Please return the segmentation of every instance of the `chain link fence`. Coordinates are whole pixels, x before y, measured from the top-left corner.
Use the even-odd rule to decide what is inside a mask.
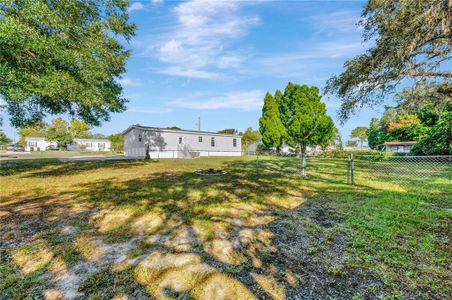
[[[256,157],[256,167],[259,172],[267,172],[301,176],[309,179],[364,186],[375,187],[381,187],[382,184],[395,184],[410,188],[419,185],[424,185],[434,181],[445,182],[452,183],[452,156],[397,156],[375,155],[354,155],[352,154],[348,157],[333,157],[313,156],[281,155],[254,153]]]

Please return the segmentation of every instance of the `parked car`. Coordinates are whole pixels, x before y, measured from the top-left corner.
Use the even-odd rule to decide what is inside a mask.
[[[22,146],[17,144],[12,144],[14,145],[8,145],[7,149],[6,149],[7,151],[20,152],[24,152],[25,150],[26,149]]]

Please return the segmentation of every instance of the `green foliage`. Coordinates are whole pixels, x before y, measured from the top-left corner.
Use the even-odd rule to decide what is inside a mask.
[[[343,149],[343,144],[342,137],[338,128],[334,126],[333,130],[333,134],[331,138],[330,139],[329,144],[330,146],[334,146],[336,149],[341,150]]]
[[[368,142],[368,146],[372,149],[377,149],[381,148],[385,141],[386,136],[385,133],[380,126],[379,120],[376,118],[372,118],[370,124],[368,131],[367,129]]]
[[[238,130],[236,129],[230,128],[232,129],[224,129],[216,132],[222,134],[227,134],[236,135],[238,134]]]
[[[259,120],[259,130],[262,136],[262,141],[265,146],[270,147],[275,147],[279,152],[279,148],[282,146],[285,133],[285,129],[281,121],[280,112],[278,107],[274,98],[271,94],[267,92],[264,99],[264,103],[262,111],[262,116]]]
[[[166,127],[166,129],[179,130],[183,130],[179,127],[175,126],[170,126],[172,127]]]
[[[6,136],[6,134],[2,131],[4,130],[0,130],[0,145],[8,144],[11,143],[12,140]]]
[[[23,145],[21,146],[26,146],[25,136],[26,137],[45,137],[46,135],[46,128],[47,124],[43,123],[38,123],[31,126],[20,128],[19,133],[20,138],[18,144]]]
[[[241,133],[242,139],[242,147],[243,149],[247,149],[249,145],[260,140],[262,138],[260,133],[258,130],[254,130],[250,127],[248,128],[247,128],[245,132]]]
[[[306,85],[300,85],[288,83],[283,96],[280,109],[282,122],[287,130],[288,140],[288,144],[300,145],[303,153],[306,151],[306,147],[320,145],[323,147],[327,146],[333,134],[334,126],[332,118],[326,115],[326,109],[325,105],[322,101],[317,87],[309,87]]]
[[[368,128],[364,126],[359,126],[357,127],[351,131],[351,137],[353,138],[357,138],[361,143],[361,147],[365,141],[366,141],[368,137],[367,134]]]
[[[394,92],[399,83],[406,78],[414,78],[422,84],[428,84],[434,82],[442,82],[432,85],[432,93],[438,95],[450,95],[452,90],[449,79],[452,75],[450,68],[446,67],[451,57],[450,38],[451,34],[450,17],[450,2],[441,0],[413,0],[409,1],[397,0],[376,1],[369,0],[364,8],[360,24],[364,29],[363,38],[365,42],[371,41],[373,46],[364,53],[344,62],[345,71],[328,79],[325,92],[337,95],[342,101],[341,109],[339,115],[343,121],[349,118],[350,114],[356,109],[381,103],[390,92]]]
[[[437,124],[432,127],[428,135],[418,141],[418,143],[413,146],[412,151],[414,154],[421,155],[452,155],[452,148],[451,144],[452,140],[452,111],[448,110],[450,111],[443,112]]]
[[[89,124],[98,125],[101,121],[109,119],[110,112],[123,112],[127,101],[121,95],[122,89],[117,80],[125,70],[125,63],[130,54],[119,41],[128,40],[134,35],[135,25],[128,22],[127,8],[130,1],[114,0],[92,1],[79,0],[63,1],[25,0],[21,1],[5,0],[0,3],[0,94],[4,98],[13,126],[21,127],[35,123],[43,119],[46,114],[56,114],[65,113],[79,117]]]
[[[64,147],[72,143],[73,139],[73,137],[70,133],[69,123],[60,117],[54,119],[47,127],[45,136],[46,140],[52,141],[56,141],[60,146],[64,146]]]
[[[112,151],[117,152],[123,152],[124,150],[124,136],[120,133],[116,134],[113,134],[108,136],[107,139],[111,141],[111,147]]]
[[[358,142],[354,140],[349,140],[346,142],[346,146],[349,147],[356,147],[358,146]]]
[[[91,138],[92,134],[90,132],[91,127],[82,120],[74,119],[73,118],[70,122],[68,129],[68,133],[70,134],[72,138],[77,138],[75,137],[82,138]]]

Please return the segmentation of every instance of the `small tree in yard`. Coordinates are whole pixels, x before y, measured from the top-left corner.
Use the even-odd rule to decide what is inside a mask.
[[[285,90],[280,106],[281,116],[282,122],[286,129],[289,142],[293,145],[299,146],[301,153],[302,166],[301,175],[305,178],[306,158],[306,151],[308,146],[315,146],[319,145],[325,148],[328,144],[334,132],[334,124],[332,118],[326,115],[326,109],[325,105],[322,101],[317,87],[309,87],[306,85],[298,85],[289,82]]]
[[[349,147],[356,148],[358,146],[358,142],[354,140],[349,140],[346,142],[346,146]]]
[[[326,109],[325,105],[322,101],[317,87],[309,87],[306,85],[300,85],[289,83],[286,88],[281,103],[281,115],[282,121],[287,131],[289,139],[293,145],[300,146],[301,154],[306,154],[306,150],[308,146],[315,146],[320,145],[326,148],[334,132],[334,124],[332,118],[326,115]]]
[[[359,126],[357,127],[351,131],[351,137],[353,138],[357,138],[360,142],[362,147],[364,142],[367,141],[368,136],[367,134],[368,128],[364,126]]]
[[[247,130],[243,133],[241,133],[242,139],[242,149],[246,150],[248,148],[248,144],[249,145],[260,140],[262,137],[259,131],[258,130],[254,130],[250,127],[246,129]]]
[[[0,145],[2,145],[6,144],[11,143],[11,139],[7,137],[5,133],[4,134],[3,130],[0,130]]]
[[[107,139],[111,141],[111,146],[113,151],[118,152],[122,152],[124,149],[124,136],[120,133],[116,134],[113,134],[107,137]]]
[[[55,119],[54,119],[50,125],[48,125],[45,138],[50,141],[55,141],[57,142],[59,146],[67,147],[67,145],[71,144],[73,140],[73,138],[69,131],[69,123],[60,117]]]
[[[264,99],[264,105],[262,111],[262,116],[259,120],[259,130],[262,136],[262,141],[265,146],[270,147],[275,147],[278,153],[282,145],[285,134],[285,128],[281,121],[280,112],[275,100],[271,94],[267,92]]]

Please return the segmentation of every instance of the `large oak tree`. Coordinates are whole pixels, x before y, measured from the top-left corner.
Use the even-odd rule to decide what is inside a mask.
[[[452,73],[449,65],[451,56],[452,32],[451,20],[452,2],[448,0],[385,0],[369,0],[363,11],[360,23],[364,30],[363,38],[365,42],[372,45],[365,53],[345,62],[345,70],[340,74],[330,78],[325,89],[327,93],[336,95],[343,101],[339,115],[342,121],[348,119],[353,112],[362,107],[375,105],[381,103],[388,94],[395,91],[398,85],[403,81],[409,80],[413,81],[414,85],[430,83],[434,89],[433,93],[443,97],[452,94]]]
[[[101,121],[108,120],[110,113],[124,111],[127,100],[121,96],[122,89],[117,80],[125,70],[125,63],[130,53],[123,45],[123,41],[127,41],[134,35],[135,25],[129,22],[127,12],[128,0],[2,0],[0,4],[0,94],[5,100],[8,113],[11,117],[11,124],[18,127],[38,122],[43,119],[45,115],[66,113],[82,119],[90,125],[98,125]]]

